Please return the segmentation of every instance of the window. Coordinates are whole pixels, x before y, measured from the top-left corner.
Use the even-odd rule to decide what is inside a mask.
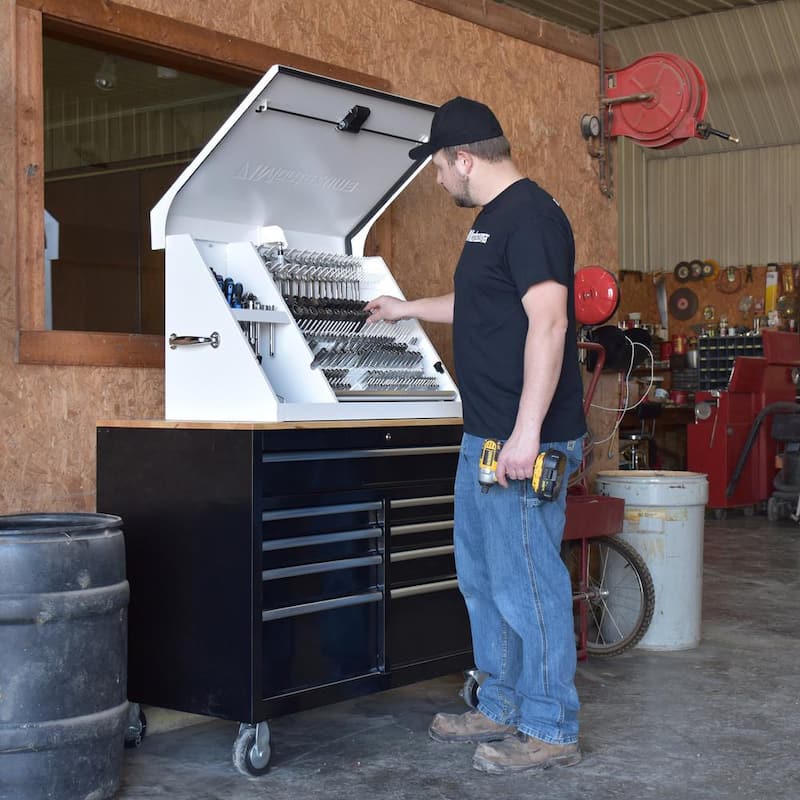
[[[15,7],[17,173],[16,188],[16,240],[19,364],[163,367],[163,255],[149,249],[149,210],[245,93],[272,64],[280,64],[387,91],[387,80],[108,0],[18,0]],[[388,255],[391,240],[389,226],[382,225],[375,245]]]
[[[164,304],[164,252],[150,249],[149,211],[201,148],[238,105],[248,88],[122,55],[106,50],[45,36],[43,44],[45,254],[45,325],[47,329],[163,334]]]

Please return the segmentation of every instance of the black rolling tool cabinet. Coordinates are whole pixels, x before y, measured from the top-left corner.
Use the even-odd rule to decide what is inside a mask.
[[[452,672],[472,665],[468,618],[456,583],[453,550],[453,488],[461,431],[460,419],[281,423],[212,423],[157,421],[99,423],[97,433],[97,510],[122,516],[131,596],[129,612],[129,698],[132,702],[240,721],[233,762],[242,773],[256,775],[268,771],[271,753],[268,718]]]

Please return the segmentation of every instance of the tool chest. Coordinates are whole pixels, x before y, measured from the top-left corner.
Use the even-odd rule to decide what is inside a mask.
[[[232,759],[241,773],[258,776],[270,767],[269,717],[458,670],[472,662],[468,616],[456,583],[453,547],[453,487],[461,435],[461,406],[457,388],[417,320],[367,325],[363,304],[381,294],[403,295],[382,258],[363,256],[365,239],[374,221],[425,165],[408,159],[408,150],[428,135],[434,106],[280,67],[272,67],[151,212],[153,248],[165,248],[165,420],[99,424],[97,434],[97,506],[123,516],[131,597],[129,612],[129,698],[134,702],[239,721]]]
[[[456,583],[453,549],[453,485],[461,434],[460,419],[418,421],[370,421],[303,423],[303,428],[280,424],[183,423],[167,421],[100,423],[97,433],[97,507],[123,516],[131,599],[129,610],[129,699],[133,702],[240,721],[240,740],[261,738],[262,750],[269,745],[269,717],[467,668],[471,663],[469,621]],[[261,774],[270,761],[240,758],[237,767],[246,774]]]
[[[165,416],[172,420],[250,421],[433,418],[460,416],[458,389],[417,320],[367,325],[363,304],[381,294],[403,295],[382,258],[364,256],[364,244],[371,225],[425,165],[408,159],[408,150],[427,136],[435,107],[421,103],[276,65],[261,80],[151,212],[152,247],[165,250]]]

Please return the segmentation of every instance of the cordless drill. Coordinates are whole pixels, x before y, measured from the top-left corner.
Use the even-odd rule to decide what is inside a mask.
[[[541,452],[537,456],[534,463],[531,483],[534,493],[540,500],[547,501],[551,500],[558,496],[563,480],[566,464],[566,457],[560,451],[551,448]],[[478,480],[482,493],[486,493],[492,485],[497,482],[496,474],[497,460],[502,444],[496,439],[485,439],[478,466]]]

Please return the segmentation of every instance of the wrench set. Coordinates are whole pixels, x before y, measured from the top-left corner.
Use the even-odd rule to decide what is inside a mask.
[[[362,309],[366,301],[360,296],[364,272],[360,258],[298,249],[285,250],[279,243],[259,246],[258,251],[312,353],[311,369],[321,369],[337,396],[344,397],[360,393],[382,398],[435,395],[441,390],[437,376],[424,374],[424,360],[412,322],[365,324],[369,314]]]

